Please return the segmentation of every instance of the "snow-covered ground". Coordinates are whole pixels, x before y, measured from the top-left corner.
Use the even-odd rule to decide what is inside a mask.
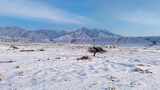
[[[104,47],[107,51],[106,53],[102,54],[97,54],[95,58],[87,51],[88,45],[74,45],[52,44],[37,44],[31,45],[33,44],[23,45],[15,45],[20,49],[15,49],[9,48],[9,45],[1,44],[0,47],[0,90],[159,90],[160,88],[160,49],[156,48],[122,48],[108,49]],[[76,60],[83,56],[88,56],[91,58],[87,60]],[[35,50],[33,51],[21,51],[23,50]],[[40,51],[40,49],[44,49],[44,51]]]

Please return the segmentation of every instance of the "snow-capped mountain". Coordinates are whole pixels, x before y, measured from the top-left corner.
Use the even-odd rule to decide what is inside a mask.
[[[56,42],[64,42],[79,43],[95,43],[100,40],[102,41],[106,39],[113,38],[119,38],[122,36],[114,34],[106,30],[93,29],[83,28],[85,27],[78,29],[74,31],[68,33],[62,36],[55,39]]]
[[[1,39],[3,36],[3,39],[8,38],[6,39],[20,40],[20,42],[22,38],[33,42],[66,42],[70,43],[79,42],[79,41],[89,43],[89,42],[93,42],[94,38],[96,41],[97,39],[116,38],[120,37],[120,35],[117,35],[109,32],[105,30],[91,29],[86,28],[82,28],[75,30],[66,31],[52,30],[34,30],[36,31],[27,30],[17,27],[2,27],[4,28],[0,28],[0,35]]]
[[[27,30],[17,27],[1,27],[0,30],[0,37],[1,41],[7,41],[5,40],[10,41],[19,41],[34,42],[50,42],[55,38],[60,36],[64,34],[66,32],[55,30],[34,30],[36,31]]]
[[[149,36],[151,37],[147,36],[149,37],[145,36],[147,37],[122,37],[117,40],[117,44],[119,45],[126,46],[151,46],[160,45],[160,36],[151,36],[153,37]]]
[[[92,44],[99,44],[104,45],[109,44],[113,44],[125,46],[147,46],[160,45],[160,37],[126,37],[116,34],[110,32],[106,30],[97,29],[93,29],[85,28],[85,27],[75,30],[63,30],[65,31],[59,30],[47,30],[43,29],[39,30],[27,30],[22,28],[16,27],[0,27],[0,41],[7,42],[48,42],[53,43],[51,42],[58,43],[76,43],[83,44],[81,43]]]

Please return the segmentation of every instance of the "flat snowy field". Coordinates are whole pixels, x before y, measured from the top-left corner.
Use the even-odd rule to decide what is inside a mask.
[[[108,49],[103,47],[107,52],[103,54],[97,54],[95,58],[87,51],[88,47],[87,45],[79,45],[45,44],[15,45],[20,49],[12,49],[9,45],[5,44],[1,44],[0,47],[0,90],[160,90],[160,49],[156,48],[122,48]],[[83,56],[88,56],[91,58],[87,60],[76,60]]]

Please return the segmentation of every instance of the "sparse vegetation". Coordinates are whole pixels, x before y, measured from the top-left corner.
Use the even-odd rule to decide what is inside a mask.
[[[20,52],[34,52],[36,50],[20,50]]]
[[[43,49],[44,48],[37,50],[39,51],[46,51]]]
[[[114,87],[110,87],[106,90],[116,90],[116,88]]]
[[[15,74],[17,74],[17,76],[24,76],[24,72],[23,71],[19,71]]]
[[[18,47],[14,45],[10,45],[10,48],[13,49],[20,49]]]
[[[88,51],[91,53],[93,53],[93,56],[96,56],[97,53],[105,53],[107,51],[105,50],[104,49],[100,47],[94,47],[96,46],[92,47],[89,47]]]
[[[57,57],[54,59],[61,59],[61,57]]]
[[[141,73],[153,73],[147,69],[145,70],[144,70],[140,68],[135,68],[133,71]]]
[[[0,80],[1,82],[4,78],[4,77],[1,73],[0,75]]]
[[[106,48],[116,48],[116,45],[107,45]]]
[[[16,62],[11,60],[9,61],[0,61],[0,63],[11,63]]]
[[[14,67],[18,69],[21,67],[19,66]]]
[[[159,50],[156,49],[160,47],[153,47],[146,50],[140,47],[136,48],[132,48],[128,47],[127,48],[121,47],[114,49],[106,48],[107,45],[103,46],[98,45],[90,46],[91,45],[67,44],[60,45],[54,44],[36,44],[33,43],[29,44],[12,44],[20,48],[16,50],[12,49],[8,50],[10,44],[4,44],[0,45],[0,86],[3,89],[19,89],[23,88],[32,89],[33,86],[37,90],[40,88],[47,90],[48,88],[57,90],[62,89],[77,89],[77,86],[71,86],[70,83],[77,84],[75,81],[82,81],[86,83],[77,83],[80,86],[85,86],[87,90],[94,90],[96,86],[96,88],[106,90],[118,90],[119,88],[136,89],[146,89],[150,87],[156,85],[160,85],[159,69],[160,61],[159,63],[159,58],[158,54],[160,54]],[[62,83],[62,87],[53,86]],[[18,85],[20,84],[15,82],[19,82],[24,85],[20,86]],[[143,80],[147,80],[150,82],[143,82]],[[84,89],[83,87],[78,87],[78,89]],[[155,78],[148,78],[149,75]],[[33,83],[28,87],[28,83]],[[50,81],[55,82],[50,84]],[[120,84],[124,87],[119,87]],[[64,83],[66,87],[63,87]],[[156,87],[153,89],[158,89]],[[145,83],[145,87],[143,86]]]
[[[83,56],[79,58],[76,59],[79,60],[86,60],[90,59],[89,56]]]

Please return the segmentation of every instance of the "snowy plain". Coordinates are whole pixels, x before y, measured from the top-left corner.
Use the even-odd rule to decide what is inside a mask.
[[[86,45],[56,44],[15,44],[19,49],[10,48],[10,44],[0,44],[0,90],[160,90],[160,48],[125,48],[120,47],[111,49],[103,47],[107,52],[103,54],[97,54],[95,58],[87,50],[90,45]],[[89,56],[89,60],[76,60],[83,56]]]

